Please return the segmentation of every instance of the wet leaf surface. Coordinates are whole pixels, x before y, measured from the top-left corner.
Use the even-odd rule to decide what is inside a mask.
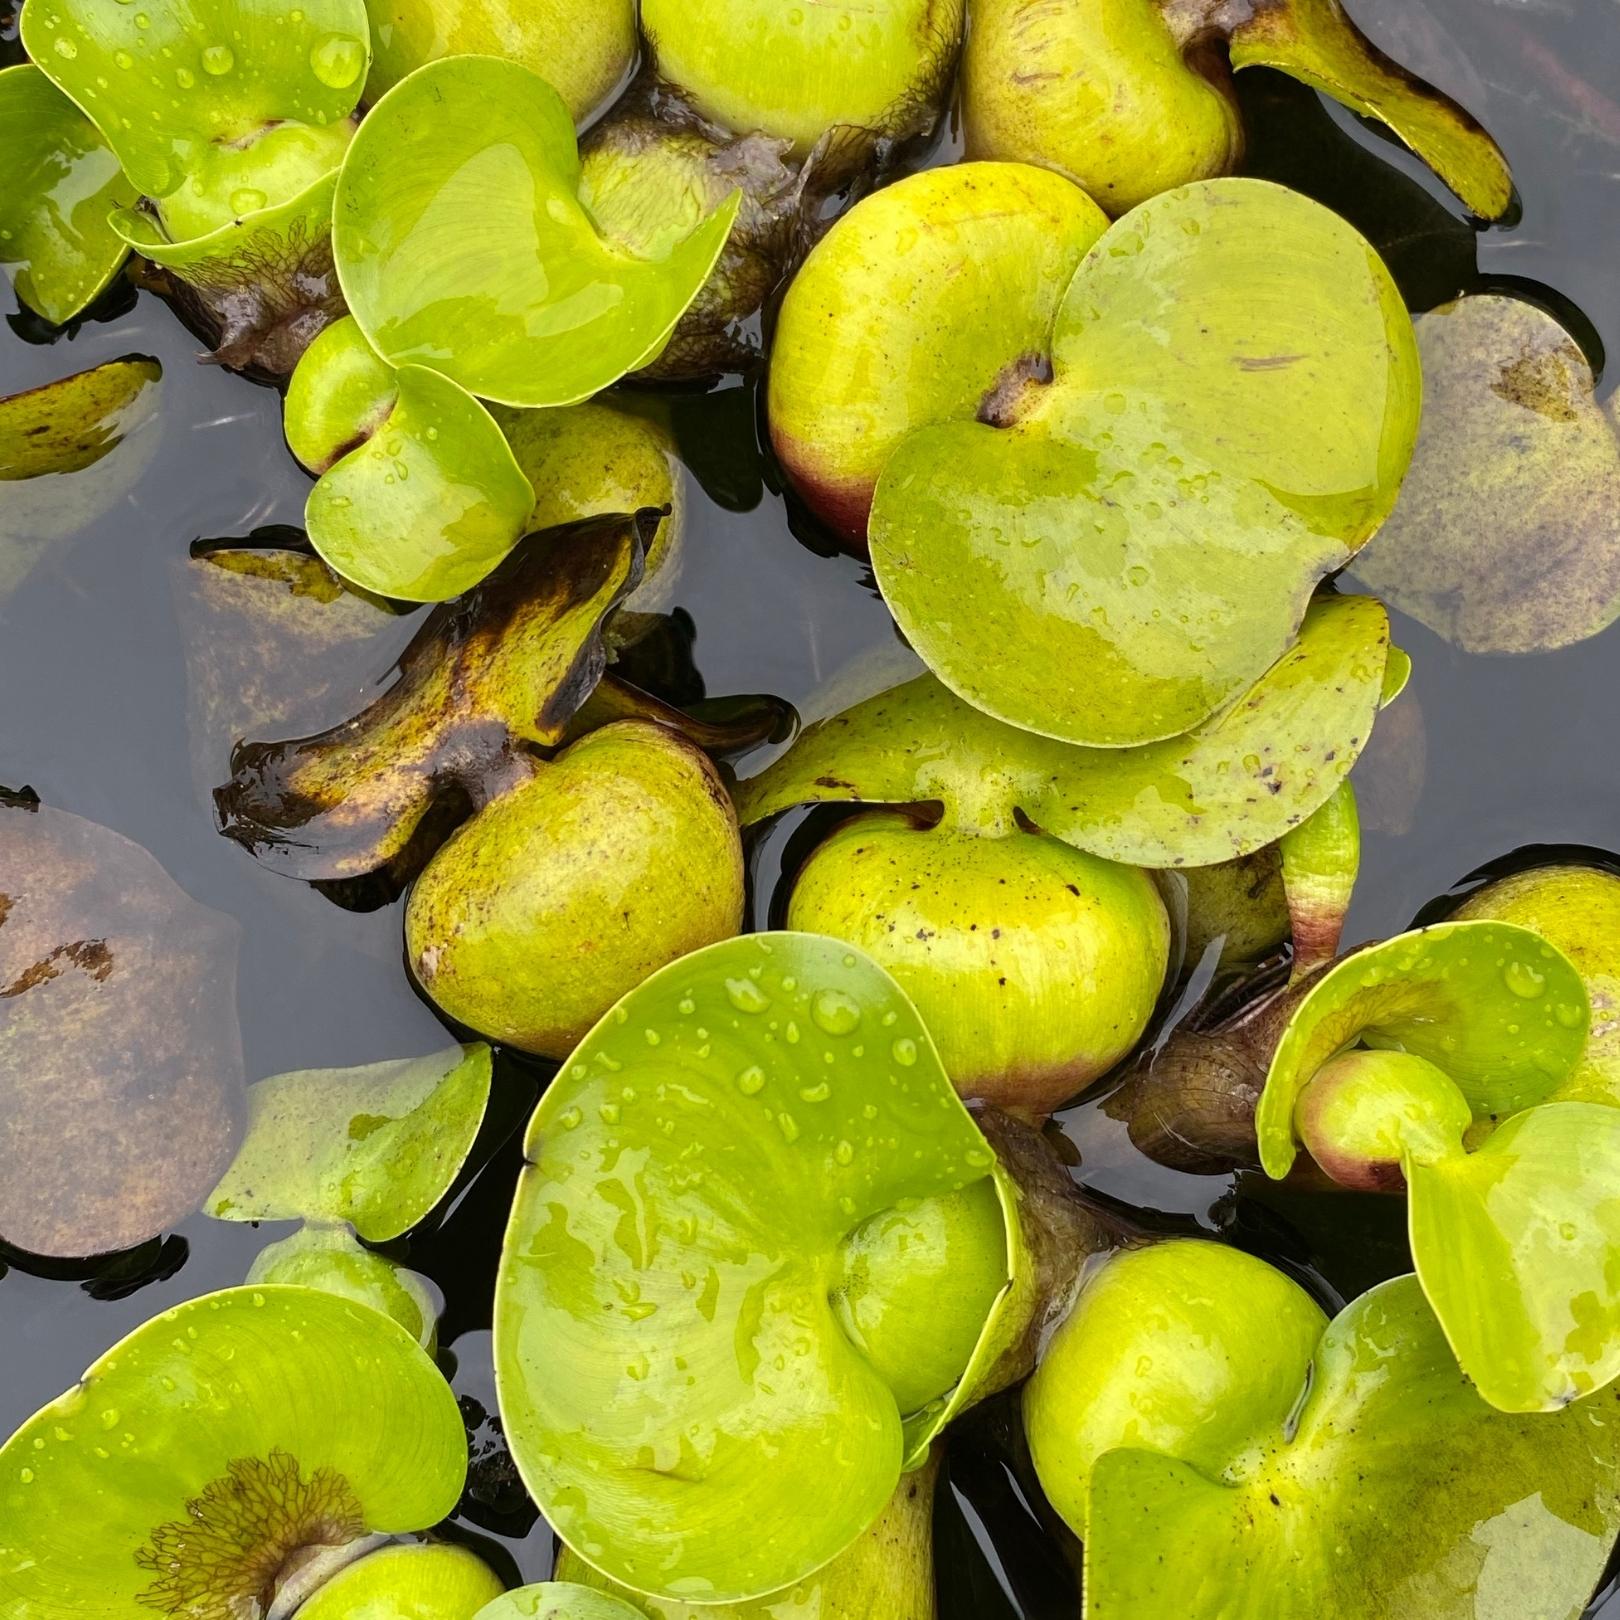
[[[189,899],[146,851],[106,828],[57,810],[0,801],[0,1239],[19,1248],[52,1256],[84,1256],[127,1248],[155,1236],[196,1209],[236,1148],[243,1116],[243,1071],[236,1007],[237,924]]]

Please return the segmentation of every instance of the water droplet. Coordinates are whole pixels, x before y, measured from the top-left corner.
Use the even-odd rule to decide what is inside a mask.
[[[310,67],[316,78],[323,84],[332,89],[345,89],[356,81],[364,64],[365,48],[358,39],[343,34],[329,34],[317,42],[310,52]]]
[[[32,1483],[35,1477],[34,1473],[31,1469],[24,1467],[20,1471],[19,1478],[24,1485]]]
[[[839,990],[829,989],[817,993],[813,1000],[811,1011],[813,1021],[825,1033],[835,1036],[846,1035],[857,1027],[861,1018],[861,1008],[854,998]]]
[[[53,48],[56,54],[66,60],[74,60],[78,54],[78,48],[76,43],[64,37],[58,37],[53,44]]]
[[[763,1069],[756,1065],[739,1072],[736,1078],[738,1089],[745,1095],[757,1095],[766,1085],[766,1077]]]
[[[619,1122],[621,1110],[618,1104],[609,1102],[600,1105],[598,1111],[600,1117],[604,1123],[611,1125]]]
[[[1130,567],[1127,572],[1127,577],[1131,585],[1139,587],[1145,586],[1151,578],[1150,570],[1144,565],[1138,564]]]
[[[789,1020],[784,1031],[785,1040],[790,1044],[797,1044],[801,1038],[801,1033],[796,1021]]]
[[[1578,1004],[1570,1003],[1558,1003],[1554,1009],[1554,1015],[1558,1023],[1565,1028],[1574,1028],[1579,1026],[1582,1021],[1582,1009]]]
[[[817,1103],[827,1100],[831,1094],[831,1086],[824,1081],[814,1085],[800,1088],[799,1095],[802,1100],[808,1103]]]
[[[837,1163],[844,1166],[851,1164],[855,1156],[854,1146],[847,1140],[840,1140],[834,1151],[834,1156]]]
[[[655,1047],[661,1044],[662,1037],[658,1031],[648,1026],[643,1032],[644,1039],[649,1046]]]
[[[1526,962],[1519,960],[1512,960],[1502,970],[1503,982],[1511,993],[1524,999],[1537,999],[1546,992],[1546,975]]]
[[[682,1016],[690,1016],[695,1013],[696,1004],[692,997],[686,995],[678,1004],[678,1010]]]
[[[582,1111],[577,1107],[570,1107],[562,1112],[558,1117],[558,1122],[564,1129],[572,1130],[578,1127],[582,1119]]]
[[[726,993],[732,1005],[739,1011],[752,1014],[763,1013],[771,1003],[768,996],[752,979],[742,978],[726,979]]]
[[[918,1050],[915,1041],[909,1038],[901,1038],[893,1043],[891,1050],[895,1063],[905,1067],[913,1066],[917,1062]]]
[[[786,1141],[790,1143],[796,1141],[800,1134],[800,1127],[792,1115],[784,1111],[775,1116],[779,1130]]]
[[[212,76],[218,77],[229,73],[235,65],[234,51],[226,44],[214,44],[205,47],[201,53],[201,64],[205,72]]]
[[[232,212],[239,217],[252,213],[264,207],[267,201],[266,193],[254,187],[242,187],[232,192],[229,199]]]
[[[115,64],[121,69],[126,70],[131,69],[134,65],[134,59],[130,53],[122,49],[114,53]]]

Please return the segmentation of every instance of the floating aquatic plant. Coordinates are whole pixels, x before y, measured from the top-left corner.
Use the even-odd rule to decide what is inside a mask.
[[[1015,165],[964,165],[905,180],[856,206],[813,252],[783,302],[771,381],[772,439],[802,492],[858,533],[863,515],[878,581],[902,631],[941,679],[977,707],[1012,724],[1071,742],[1118,747],[1174,736],[1232,702],[1289,648],[1318,580],[1350,559],[1392,508],[1416,430],[1420,377],[1410,322],[1384,266],[1351,227],[1315,203],[1262,181],[1222,180],[1185,187],[1152,200],[1110,228],[1080,192]],[[964,367],[956,345],[971,342],[974,360]],[[1025,237],[1052,238],[1033,253]]]
[[[1051,6],[1040,0],[977,0],[963,61],[962,109],[968,156],[1042,164],[1075,179],[1115,215],[1175,185],[1233,172],[1244,154],[1244,129],[1229,70],[1258,66],[1281,70],[1386,126],[1419,155],[1475,214],[1494,221],[1509,211],[1514,190],[1506,159],[1486,131],[1462,107],[1394,62],[1362,35],[1336,0],[1271,0],[1234,6],[1221,0],[1110,0],[1090,8]]]
[[[1532,1417],[1491,1408],[1463,1376],[1415,1278],[1402,1276],[1372,1289],[1329,1322],[1301,1287],[1259,1260],[1215,1245],[1179,1239],[1119,1255],[1089,1281],[1024,1393],[1024,1421],[1037,1471],[1051,1500],[1085,1543],[1085,1616],[1180,1614],[1191,1620],[1297,1612],[1355,1614],[1359,1620],[1403,1620],[1417,1609],[1435,1620],[1469,1620],[1507,1593],[1515,1610],[1576,1620],[1603,1568],[1620,1526],[1620,1460],[1614,1441],[1612,1394]]]

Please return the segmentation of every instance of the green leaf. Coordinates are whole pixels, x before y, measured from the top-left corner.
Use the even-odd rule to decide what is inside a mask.
[[[296,1071],[259,1082],[248,1090],[248,1129],[235,1159],[207,1201],[207,1212],[216,1218],[240,1221],[287,1219],[350,1223],[368,1242],[389,1242],[420,1222],[448,1192],[472,1148],[488,1102],[491,1080],[491,1051],[482,1043],[456,1047],[421,1058],[394,1060],[353,1069]]]
[[[102,4],[102,0],[41,0],[23,20],[22,37],[30,56],[98,125],[133,185],[151,199],[173,199],[188,214],[218,210],[219,220],[284,201],[338,164],[347,135],[339,129],[357,105],[369,60],[369,30],[363,0],[306,0],[291,12],[280,0],[168,0],[150,6]],[[202,234],[188,227],[174,236]]]
[[[232,1157],[245,1111],[235,975],[239,930],[234,920],[193,902],[145,850],[95,822],[0,795],[0,1238],[39,1255],[78,1257],[121,1250],[152,1238],[195,1210]]]
[[[417,365],[391,369],[370,350],[355,321],[346,318],[327,328],[304,353],[289,387],[285,408],[289,444],[322,475],[306,502],[305,521],[312,544],[333,569],[364,590],[412,601],[447,601],[476,585],[503,560],[526,530],[535,495],[499,427],[484,406],[447,377]],[[311,449],[317,443],[347,450],[334,460]]]
[[[467,1471],[466,1438],[454,1396],[435,1366],[405,1331],[375,1311],[308,1288],[234,1288],[187,1302],[148,1321],[102,1357],[75,1386],[23,1425],[0,1451],[0,1509],[6,1550],[0,1562],[0,1610],[38,1620],[149,1613],[246,1614],[262,1599],[266,1568],[281,1570],[298,1557],[374,1533],[397,1534],[432,1527],[454,1509]]]
[[[385,1546],[351,1563],[316,1588],[312,1596],[295,1610],[300,1620],[471,1620],[493,1612],[498,1614],[504,1584],[473,1551],[453,1543],[430,1543]]]
[[[431,1353],[435,1341],[438,1309],[429,1284],[419,1275],[362,1246],[347,1227],[304,1226],[287,1238],[266,1246],[256,1258],[246,1277],[247,1284],[285,1284],[320,1290],[374,1309],[396,1322]]]
[[[1384,123],[1430,166],[1476,215],[1495,221],[1507,212],[1513,200],[1513,181],[1505,156],[1477,120],[1458,104],[1391,61],[1358,30],[1336,0],[1285,0],[1248,10],[1231,33],[1230,53],[1233,69],[1261,66],[1277,69],[1334,97],[1361,115]]]
[[[1426,397],[1422,428],[1401,499],[1385,528],[1356,560],[1355,574],[1394,605],[1467,652],[1529,653],[1555,649],[1596,635],[1620,618],[1620,441],[1594,394],[1593,370],[1567,331],[1550,314],[1518,298],[1484,295],[1467,297],[1418,318]]]
[[[804,802],[851,801],[882,803],[943,802],[947,821],[974,827],[1010,823],[1014,809],[1052,836],[1113,861],[1153,867],[1199,866],[1247,855],[1275,841],[1330,799],[1364,747],[1378,708],[1388,637],[1387,615],[1373,599],[1329,597],[1312,604],[1297,642],[1237,705],[1181,737],[1130,749],[1089,749],[1037,736],[983,715],[930,676],[921,677],[811,726],[784,756],[738,789],[739,814],[747,825]]]
[[[1418,1275],[1462,1367],[1491,1405],[1513,1412],[1551,1412],[1612,1382],[1620,1372],[1620,1304],[1614,1282],[1620,1263],[1620,1110],[1596,1103],[1556,1102],[1529,1109],[1506,1121],[1476,1150],[1407,1168],[1411,1247]]]
[[[911,1445],[915,1457],[979,1368],[986,1343],[1005,1334],[1020,1241],[1008,1237],[992,1152],[955,1096],[917,1013],[887,974],[840,943],[811,935],[763,934],[722,942],[658,971],[610,1012],[574,1053],[536,1110],[497,1287],[496,1363],[503,1422],[521,1474],[552,1525],[585,1559],[632,1590],[707,1603],[748,1600],[805,1578],[851,1544],[885,1509]],[[932,1397],[908,1413],[882,1370],[906,1384],[908,1402]]]
[[[1421,377],[1410,324],[1388,272],[1354,229],[1316,203],[1263,181],[1221,179],[1155,197],[1112,227],[1081,263],[1055,320],[1051,384],[1028,387],[1000,427],[962,420],[912,433],[882,471],[869,531],[877,580],[904,633],[941,679],[974,705],[1012,724],[1073,742],[1112,748],[1171,737],[1200,723],[1255,682],[1292,642],[1317,581],[1352,556],[1390,511],[1416,432]]]
[[[1592,1006],[1591,1028],[1579,1066],[1556,1094],[1556,1100],[1604,1102],[1620,1107],[1620,874],[1596,867],[1556,865],[1532,868],[1492,882],[1468,897],[1454,914],[1454,920],[1493,919],[1530,927],[1567,955],[1582,976]]]
[[[395,365],[418,364],[438,371],[478,396],[510,405],[544,406],[578,403],[656,356],[707,278],[724,245],[738,202],[734,197],[661,257],[639,259],[604,242],[578,199],[579,162],[571,117],[555,91],[526,67],[485,57],[464,57],[428,64],[390,91],[363,123],[338,182],[334,239],[338,271],[349,306],[374,348]]]
[[[545,1582],[508,1592],[479,1612],[475,1620],[643,1620],[643,1611],[616,1597],[573,1582]]]
[[[127,248],[108,224],[111,209],[135,202],[136,191],[123,177],[117,160],[93,124],[31,63],[0,70],[0,146],[8,155],[7,187],[0,203],[0,264],[10,267],[18,298],[48,321],[60,325],[81,312],[109,285],[124,263]]]
[[[1357,1041],[1416,1054],[1439,1067],[1460,1089],[1478,1118],[1509,1114],[1550,1097],[1575,1068],[1586,1040],[1590,1014],[1586,990],[1570,960],[1531,929],[1506,923],[1470,921],[1436,924],[1351,953],[1315,981],[1293,1009],[1272,1058],[1255,1119],[1262,1164],[1273,1179],[1287,1175],[1296,1155],[1294,1112],[1301,1090],[1328,1060]]]
[[[526,549],[465,599],[431,614],[401,657],[397,681],[356,717],[310,738],[243,744],[233,756],[233,778],[215,793],[221,829],[275,869],[304,878],[342,878],[374,871],[405,854],[432,809],[459,791],[485,793],[514,768],[520,743],[556,746],[605,667],[602,622],[637,580],[645,534],[635,518],[595,519]]]
[[[1620,1467],[1609,1395],[1535,1417],[1500,1413],[1485,1403],[1460,1372],[1414,1277],[1377,1286],[1340,1314],[1325,1332],[1308,1369],[1302,1357],[1292,1382],[1298,1413],[1246,1453],[1227,1449],[1217,1465],[1119,1433],[1090,1473],[1084,1592],[1088,1619],[1173,1613],[1187,1620],[1268,1620],[1283,1614],[1344,1614],[1363,1620],[1476,1620],[1487,1613],[1577,1620],[1602,1572],[1620,1520]],[[1203,1332],[1218,1343],[1241,1343],[1243,1298],[1208,1292]],[[1153,1385],[1174,1380],[1185,1351],[1151,1370],[1137,1399],[1147,1405]],[[1234,1424],[1234,1415],[1212,1402],[1205,1409],[1212,1430]]]

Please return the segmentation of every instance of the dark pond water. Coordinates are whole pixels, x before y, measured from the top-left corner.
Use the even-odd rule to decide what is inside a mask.
[[[444,1043],[442,1026],[406,980],[397,906],[358,913],[266,871],[215,833],[206,788],[228,770],[192,733],[187,656],[202,633],[182,584],[190,543],[299,520],[307,483],[282,446],[275,395],[193,361],[196,345],[161,304],[145,296],[54,340],[19,314],[0,333],[0,393],[128,353],[152,354],[164,364],[162,409],[145,472],[114,509],[51,551],[0,611],[0,782],[116,829],[150,849],[192,896],[243,923],[240,1013],[249,1077],[420,1053]],[[1477,235],[1415,160],[1311,93],[1264,74],[1245,75],[1254,171],[1288,182],[1343,211],[1383,249],[1415,310],[1485,286],[1527,290],[1561,312],[1597,364],[1620,347],[1620,11],[1618,0],[1360,0],[1357,17],[1395,56],[1481,114],[1512,158],[1524,204],[1516,224]],[[1461,655],[1418,626],[1397,620],[1397,635],[1416,659],[1405,728],[1387,727],[1358,774],[1369,834],[1350,938],[1394,932],[1477,865],[1530,844],[1620,845],[1620,629],[1553,657],[1488,660]],[[643,396],[644,407],[669,419],[696,482],[688,558],[657,678],[672,696],[770,690],[801,704],[855,657],[894,645],[892,627],[863,567],[799,537],[757,438],[754,388],[736,381],[710,392]],[[492,1114],[468,1181],[399,1253],[443,1289],[442,1352],[474,1432],[475,1471],[454,1528],[528,1580],[549,1572],[552,1544],[508,1468],[494,1426],[489,1329],[494,1263],[518,1158],[515,1139],[546,1072],[503,1055]],[[0,1434],[54,1395],[114,1340],[163,1307],[242,1279],[257,1249],[283,1232],[197,1220],[146,1249],[64,1275],[0,1256]],[[1214,1230],[1292,1267],[1332,1303],[1408,1266],[1396,1205],[1289,1197],[1268,1188],[1155,1171],[1081,1108],[1067,1118],[1082,1182],[1151,1212],[1159,1225]],[[1012,1411],[994,1402],[953,1435],[938,1520],[943,1620],[1057,1620],[1075,1613],[1067,1554],[1018,1451]],[[354,659],[320,724],[347,714],[361,689],[385,675],[413,625],[405,618]],[[758,851],[755,905],[762,920],[793,840],[789,821]],[[1620,1620],[1620,1597],[1592,1612]]]

